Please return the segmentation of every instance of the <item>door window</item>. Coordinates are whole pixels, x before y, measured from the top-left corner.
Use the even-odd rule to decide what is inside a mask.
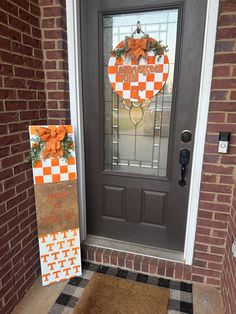
[[[169,142],[170,121],[172,105],[172,98],[174,74],[175,53],[177,30],[178,9],[170,9],[157,11],[123,14],[109,15],[103,16],[103,40],[104,82],[104,99],[105,125],[104,169],[116,172],[123,172],[164,177],[167,175],[168,146]],[[142,31],[157,40],[162,40],[163,44],[168,46],[168,56],[170,64],[168,79],[162,90],[148,102],[144,102],[140,105],[131,106],[129,102],[124,102],[112,89],[108,77],[107,69],[111,51],[127,36],[130,36],[136,28],[137,21],[141,21]]]

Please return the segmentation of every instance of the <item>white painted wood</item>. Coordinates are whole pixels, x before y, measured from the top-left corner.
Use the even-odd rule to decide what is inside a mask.
[[[202,71],[199,94],[199,99],[196,128],[193,158],[193,162],[189,198],[188,213],[184,257],[185,263],[191,265],[192,263],[196,228],[202,168],[207,122],[210,94],[214,54],[217,21],[219,0],[208,0],[206,19],[205,33],[202,63]],[[86,237],[86,212],[85,189],[85,164],[84,159],[83,130],[82,99],[81,76],[81,62],[79,16],[79,0],[66,0],[67,10],[67,27],[69,62],[70,103],[72,123],[75,129],[76,141],[79,142],[79,150],[77,151],[79,170],[79,180],[80,214],[81,236],[83,241]]]
[[[208,0],[206,16],[205,34],[203,50],[201,77],[199,93],[199,99],[195,135],[195,139],[193,156],[192,169],[189,197],[187,224],[185,242],[184,258],[186,264],[191,265],[193,257],[197,220],[198,209],[200,193],[201,175],[202,171],[204,150],[209,106],[211,86],[213,65],[216,33],[219,2],[219,0]]]
[[[71,0],[66,0],[67,35],[68,51],[69,75],[70,100],[71,122],[73,126],[75,135],[78,182],[79,207],[80,217],[80,222],[81,240],[85,239],[87,234],[86,227],[86,202],[85,179],[85,169],[84,146],[83,114],[82,107],[82,92],[81,69],[81,60],[80,37],[80,24],[78,20],[79,18],[79,1]]]

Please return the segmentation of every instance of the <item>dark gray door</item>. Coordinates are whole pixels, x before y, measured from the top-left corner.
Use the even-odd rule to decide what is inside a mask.
[[[194,135],[196,120],[205,18],[207,0],[92,0],[81,0],[81,7],[83,97],[85,140],[87,213],[87,227],[90,234],[182,252],[184,248],[189,188],[191,171]],[[169,77],[163,90],[154,97],[149,105],[144,103],[141,107],[131,107],[112,91],[108,78],[107,67],[111,50],[126,36],[132,33],[139,19],[144,32],[168,45],[170,65]],[[189,130],[191,134],[190,138],[185,131]],[[189,156],[189,165],[185,163]]]

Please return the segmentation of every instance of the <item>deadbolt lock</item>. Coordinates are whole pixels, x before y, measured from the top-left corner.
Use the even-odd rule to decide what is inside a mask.
[[[191,141],[192,137],[192,133],[188,130],[184,130],[183,132],[182,130],[181,136],[181,140],[183,143],[187,143]]]

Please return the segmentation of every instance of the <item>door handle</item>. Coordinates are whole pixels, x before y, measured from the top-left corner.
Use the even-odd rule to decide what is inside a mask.
[[[182,149],[180,152],[179,158],[179,162],[181,166],[181,179],[179,181],[179,185],[183,187],[184,186],[186,185],[185,175],[186,171],[186,168],[189,163],[190,159],[190,151],[187,149]]]

